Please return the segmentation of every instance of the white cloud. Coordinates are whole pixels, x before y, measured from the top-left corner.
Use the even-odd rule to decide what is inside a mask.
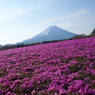
[[[88,22],[93,20],[93,17],[95,17],[95,16],[92,15],[92,16],[90,15],[88,10],[80,10],[78,11],[77,11],[73,13],[68,14],[55,17],[51,18],[45,19],[44,20],[40,22],[35,24],[35,25],[39,27],[42,26],[47,26],[54,25],[63,26],[67,28],[70,27],[72,27],[86,23],[90,23]]]
[[[78,13],[80,14],[68,16],[65,20],[63,18],[64,23],[61,23],[63,22],[56,24],[61,27],[68,28],[74,27],[82,25],[90,24],[94,22],[95,22],[95,15],[94,14],[92,15],[88,13],[90,12],[85,12],[81,13]]]
[[[13,19],[17,17],[21,16],[30,12],[36,9],[37,8],[29,8],[31,9],[23,10],[9,10],[9,11],[5,13],[1,13],[0,16],[0,23],[2,23]]]
[[[75,33],[79,33],[78,32],[77,30],[79,30],[75,28],[78,27],[79,27],[79,29],[84,26],[84,29],[87,25],[88,24],[90,23],[91,26],[91,23],[95,22],[95,15],[94,14],[90,14],[90,11],[88,10],[80,10],[72,13],[59,16],[56,16],[52,18],[49,18],[45,19],[42,21],[32,25],[33,28],[34,26],[36,30],[35,31],[35,35],[41,32],[46,28],[53,25],[56,25],[64,29],[72,31]]]

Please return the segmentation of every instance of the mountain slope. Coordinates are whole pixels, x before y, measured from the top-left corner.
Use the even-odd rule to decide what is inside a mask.
[[[39,42],[47,41],[58,40],[67,39],[71,38],[76,35],[76,34],[69,32],[60,28],[56,26],[51,26],[49,27],[45,30],[39,34],[35,36],[32,38],[22,41],[23,44],[29,44]]]
[[[16,44],[6,44],[3,46],[11,46]]]
[[[1,45],[0,45],[1,48],[3,46]]]

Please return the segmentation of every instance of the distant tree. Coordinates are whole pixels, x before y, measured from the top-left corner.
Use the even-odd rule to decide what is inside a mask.
[[[81,38],[83,38],[87,35],[83,34],[79,34],[81,35],[76,35],[72,38],[74,39]]]
[[[91,35],[95,35],[95,27],[94,29],[91,34]]]

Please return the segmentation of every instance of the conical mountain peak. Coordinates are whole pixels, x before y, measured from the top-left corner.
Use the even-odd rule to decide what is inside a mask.
[[[46,29],[56,29],[60,27],[54,26],[50,26]]]
[[[57,28],[57,26],[50,26],[47,28]]]
[[[56,26],[49,26],[49,27],[44,30],[44,31],[39,34],[41,34],[45,35],[49,33],[49,34],[52,33],[57,32],[62,28],[60,28]]]
[[[33,43],[46,41],[59,40],[67,39],[71,38],[77,34],[75,34],[70,32],[56,26],[50,26],[42,32],[32,38],[25,40],[21,43],[25,44],[29,44]]]

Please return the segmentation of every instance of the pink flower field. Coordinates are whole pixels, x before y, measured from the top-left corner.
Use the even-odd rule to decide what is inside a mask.
[[[95,95],[95,37],[90,37],[88,38],[84,38],[72,40],[56,42],[52,43],[43,44],[25,47],[0,51],[0,95]]]

